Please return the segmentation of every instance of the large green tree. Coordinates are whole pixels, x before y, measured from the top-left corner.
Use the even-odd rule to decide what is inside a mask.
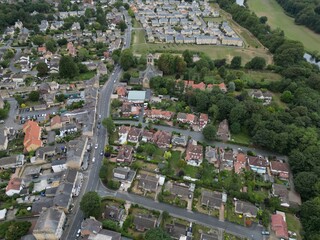
[[[44,62],[40,62],[39,64],[38,62],[36,69],[37,67],[38,75],[38,76],[42,77],[47,75],[49,71],[49,69],[46,63]]]
[[[213,126],[215,125],[209,124],[206,126],[205,126],[202,132],[205,139],[211,141],[215,140],[216,134],[216,128]]]
[[[60,59],[59,66],[59,75],[64,78],[73,78],[79,74],[79,70],[77,65],[74,61],[72,57],[68,56],[64,56]]]
[[[35,102],[39,101],[40,95],[41,94],[37,91],[31,91],[29,94],[29,100],[33,102]]]
[[[111,117],[110,117],[103,119],[102,123],[105,128],[106,128],[109,135],[113,133],[115,130],[115,125]]]
[[[120,64],[125,71],[127,71],[130,67],[134,67],[136,63],[135,60],[135,59],[131,50],[130,49],[126,49],[122,51],[120,55]]]
[[[101,215],[101,201],[100,197],[97,192],[95,192],[91,191],[84,194],[81,200],[80,204],[80,208],[83,212],[86,218],[92,216],[96,218],[99,218]]]

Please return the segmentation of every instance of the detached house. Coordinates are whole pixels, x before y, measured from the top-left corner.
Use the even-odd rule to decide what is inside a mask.
[[[199,125],[201,131],[208,123],[209,119],[208,114],[201,113],[199,119]]]
[[[283,162],[275,161],[271,161],[270,164],[270,168],[272,175],[277,176],[279,176],[280,179],[288,180],[289,178],[289,165],[287,163]]]
[[[139,215],[134,215],[134,219],[133,223],[137,231],[143,232],[150,229],[155,228],[157,223],[157,218],[154,217],[149,215],[145,215],[137,214]]]
[[[276,237],[279,238],[287,240],[289,238],[288,235],[287,223],[285,222],[284,217],[280,214],[273,214],[271,218],[271,228],[275,233]]]
[[[230,140],[230,136],[231,136],[229,129],[228,121],[226,119],[221,122],[220,122],[217,133],[217,137],[221,140],[223,141],[227,141]]]
[[[142,132],[140,128],[132,127],[131,128],[129,131],[127,139],[129,141],[127,142],[138,143],[140,139],[141,133]]]
[[[235,212],[238,214],[242,214],[247,217],[257,218],[256,217],[258,212],[258,208],[254,205],[248,202],[245,202],[238,200],[236,201],[235,202]]]
[[[133,156],[133,147],[128,145],[123,145],[120,150],[119,149],[118,155],[116,159],[117,162],[120,162],[131,163]]]
[[[52,131],[54,129],[58,129],[62,128],[62,124],[61,117],[58,115],[54,116],[50,121],[50,125]]]
[[[147,174],[142,174],[136,177],[139,178],[138,187],[144,191],[156,192],[159,185],[159,178],[160,177]]]
[[[227,199],[227,195],[225,193],[217,192],[218,191],[213,192],[204,190],[201,195],[201,205],[209,208],[216,209],[220,209],[223,204],[226,203]]]
[[[249,156],[248,159],[248,164],[251,170],[257,173],[262,174],[266,174],[267,172],[267,166],[269,165],[268,161],[263,158],[260,156]]]
[[[25,123],[23,127],[23,131],[25,134],[24,140],[23,142],[26,153],[27,152],[33,151],[37,149],[42,146],[41,135],[41,129],[38,124],[39,123],[30,120],[29,121]]]
[[[197,143],[195,142],[190,141],[187,147],[186,151],[186,155],[185,159],[189,165],[199,166],[202,162],[203,158],[203,149],[202,145],[197,145]]]
[[[152,141],[160,148],[168,148],[170,147],[171,137],[171,133],[165,132],[167,131],[162,131],[158,130],[153,136],[153,137]]]
[[[11,179],[10,179],[6,188],[6,195],[9,196],[13,196],[15,194],[19,194],[21,190],[22,190],[24,185],[24,181],[20,178],[14,176],[16,175],[12,175]]]
[[[182,123],[195,124],[197,122],[197,118],[194,114],[190,114],[182,113],[179,112],[177,116],[177,121]]]

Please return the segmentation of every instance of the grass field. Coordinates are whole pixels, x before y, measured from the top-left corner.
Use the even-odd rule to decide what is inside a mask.
[[[257,82],[266,81],[277,81],[281,80],[282,76],[276,73],[273,73],[269,71],[247,71],[242,78],[243,79],[248,81],[252,80],[253,81],[259,81]]]
[[[215,46],[206,45],[184,44],[167,44],[161,43],[157,44],[147,43],[135,43],[139,40],[134,40],[132,47],[133,51],[137,54],[146,54],[151,51],[152,52],[162,52],[167,51],[178,52],[182,52],[187,49],[191,51],[202,52],[206,53],[210,57],[214,59],[219,59],[226,58],[229,63],[234,56],[241,56],[244,64],[249,61],[256,56],[262,57],[266,59],[268,64],[272,63],[272,55],[266,55],[266,53],[257,49],[251,49],[231,47]],[[135,30],[136,32],[141,30]]]
[[[250,9],[255,12],[259,16],[267,16],[268,20],[268,24],[274,29],[279,28],[284,31],[286,37],[293,40],[297,40],[303,43],[303,44],[307,50],[311,51],[320,50],[320,35],[315,33],[306,27],[297,25],[294,23],[294,19],[286,15],[280,5],[274,0],[248,0],[247,3]]]
[[[297,235],[297,240],[301,240],[302,238],[300,234],[301,228],[302,230],[301,224],[297,218],[292,214],[286,213],[286,220],[289,232],[290,231],[292,231],[296,233]]]

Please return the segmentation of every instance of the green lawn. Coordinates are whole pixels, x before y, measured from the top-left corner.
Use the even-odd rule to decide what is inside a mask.
[[[138,21],[134,18],[133,21],[133,28],[141,28],[142,27],[140,22]]]
[[[89,72],[81,74],[80,74],[78,78],[80,79],[78,80],[88,80],[95,76],[95,71],[89,71]]]
[[[243,132],[238,133],[240,134],[233,134],[232,133],[231,138],[233,141],[230,142],[232,142],[245,145],[249,145],[250,143],[250,138],[247,133]]]
[[[306,27],[294,24],[294,19],[286,15],[280,5],[274,0],[248,0],[247,3],[250,9],[255,12],[259,16],[265,16],[269,19],[267,23],[274,29],[279,28],[284,31],[286,37],[293,40],[297,40],[303,43],[303,44],[307,50],[311,51],[320,50],[320,35],[315,33]]]
[[[135,44],[135,42],[132,46],[133,51],[138,54],[146,54],[150,52],[170,52],[175,53],[182,52],[187,49],[191,51],[207,53],[206,54],[210,57],[214,59],[219,59],[226,58],[229,63],[232,60],[233,56],[241,56],[243,64],[247,63],[249,61],[254,57],[259,56],[257,57],[262,57],[266,59],[268,64],[272,63],[272,56],[267,54],[260,49],[249,49],[243,48],[229,47],[209,45],[184,44],[179,44],[151,43]]]
[[[133,44],[140,46],[138,45],[143,44],[145,44],[146,43],[145,38],[145,31],[143,29],[139,29],[137,30],[132,30],[134,31],[133,40]]]
[[[298,218],[297,218],[292,214],[286,213],[286,219],[288,230],[291,231],[295,232],[297,235],[297,240],[301,240],[302,238],[300,234],[300,232],[302,228],[301,224]]]
[[[240,78],[249,81],[261,82],[264,81],[277,81],[281,80],[282,77],[279,74],[268,71],[246,71],[244,75]]]

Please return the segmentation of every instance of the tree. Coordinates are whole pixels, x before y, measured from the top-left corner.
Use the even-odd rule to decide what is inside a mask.
[[[64,56],[60,59],[59,66],[59,74],[61,77],[68,78],[73,78],[79,74],[79,70],[77,65],[75,63],[72,57],[68,56]]]
[[[265,68],[266,64],[266,60],[264,58],[260,57],[255,57],[244,66],[249,69],[261,70]]]
[[[185,50],[183,53],[183,57],[185,61],[186,62],[188,67],[191,67],[193,63],[193,57],[192,53],[188,50]]]
[[[228,92],[234,92],[236,87],[235,88],[235,83],[233,82],[229,82],[228,87]]]
[[[8,228],[5,235],[5,239],[8,240],[16,240],[21,239],[21,237],[27,234],[32,224],[31,223],[26,221],[21,221],[23,222],[13,222]]]
[[[30,101],[35,102],[39,101],[40,95],[41,94],[37,91],[33,91],[31,92],[30,92],[28,97]]]
[[[288,103],[292,102],[292,101],[294,98],[293,93],[292,95],[291,91],[284,91],[281,96],[280,98],[282,102]]]
[[[34,44],[39,46],[44,44],[45,42],[45,40],[43,36],[39,35],[36,35],[31,38],[33,39],[31,39]]]
[[[88,59],[89,55],[89,51],[85,48],[80,48],[82,49],[79,49],[78,53],[78,57],[80,61],[86,61]]]
[[[318,179],[317,175],[311,172],[299,172],[294,179],[294,182],[295,188],[300,194],[303,200],[304,199],[308,199],[312,198],[315,194],[315,188],[318,181]]]
[[[62,38],[62,39],[57,40],[57,43],[60,47],[64,45],[67,45],[68,42],[66,38]]]
[[[209,124],[205,127],[204,126],[203,132],[202,130],[203,135],[206,140],[213,141],[215,139],[216,135],[216,130],[214,126],[215,125]]]
[[[232,59],[230,67],[234,69],[239,69],[241,67],[241,63],[242,59],[241,56],[234,56],[236,57],[232,57],[234,58]]]
[[[80,204],[80,208],[83,212],[86,218],[92,216],[96,218],[99,218],[101,215],[101,201],[100,197],[97,192],[95,192],[91,191],[84,194],[81,200]]]
[[[319,239],[320,233],[320,228],[319,230],[320,222],[320,197],[318,197],[311,200],[304,202],[301,207],[301,213],[300,211],[301,221],[304,228],[304,232],[306,233],[306,239]]]
[[[144,151],[150,156],[151,156],[155,153],[156,149],[155,145],[154,145],[150,143],[146,144],[144,146]]]
[[[166,160],[170,159],[172,155],[170,151],[165,151],[164,156],[164,157]]]
[[[55,98],[58,102],[64,102],[64,101],[66,98],[64,94],[58,94],[60,95],[56,95]]]
[[[106,128],[109,135],[111,135],[115,130],[115,125],[111,117],[110,117],[103,119],[102,123],[105,128]]]
[[[260,23],[265,24],[267,21],[269,19],[265,16],[261,16],[259,19]]]
[[[125,22],[125,20],[124,22],[123,20],[119,22],[117,26],[117,28],[121,30],[122,33],[123,31],[124,33],[125,29],[127,29],[127,26]]]
[[[161,240],[170,240],[172,239],[168,233],[161,228],[154,228],[149,230],[148,230],[145,235],[145,240],[156,240],[154,239]]]
[[[56,43],[57,44],[55,40],[51,39],[47,40],[49,41],[46,41],[45,45],[46,45],[47,50],[53,53],[55,53],[57,49]]]
[[[123,76],[122,78],[124,82],[129,82],[130,78],[131,78],[131,74],[129,72],[125,72],[124,71]]]
[[[45,62],[41,62],[37,64],[37,69],[39,78],[40,77],[42,77],[47,75],[49,71],[49,69],[46,63]]]
[[[126,49],[122,51],[120,55],[120,64],[125,71],[127,71],[129,68],[134,66],[135,64],[135,59],[131,50],[130,49]]]

